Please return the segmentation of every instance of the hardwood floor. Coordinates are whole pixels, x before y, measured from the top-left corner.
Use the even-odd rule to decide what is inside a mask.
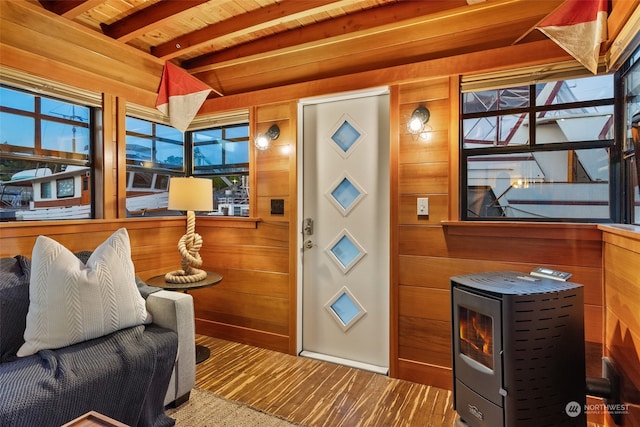
[[[211,348],[211,357],[196,366],[196,387],[208,390],[232,400],[241,402],[262,410],[308,426],[336,427],[397,426],[409,427],[414,426],[431,427],[454,426],[454,415],[450,391],[411,382],[394,379],[381,375],[343,366],[285,354],[200,335],[196,339],[197,343]]]

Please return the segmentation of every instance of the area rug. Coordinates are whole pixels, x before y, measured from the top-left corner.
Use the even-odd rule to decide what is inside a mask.
[[[244,404],[232,401],[202,389],[194,388],[191,392],[189,401],[174,409],[167,410],[167,415],[176,420],[176,427],[285,427],[300,426],[300,424],[293,423],[279,417],[262,412]]]

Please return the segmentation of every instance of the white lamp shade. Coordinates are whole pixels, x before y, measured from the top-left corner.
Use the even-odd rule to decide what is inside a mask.
[[[183,177],[174,177],[170,179],[168,202],[168,208],[173,210],[192,211],[211,211],[213,208],[213,201],[212,180],[203,178]]]

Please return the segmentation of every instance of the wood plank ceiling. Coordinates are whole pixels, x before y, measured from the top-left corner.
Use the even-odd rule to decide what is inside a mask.
[[[141,55],[149,55],[176,63],[207,84],[220,94],[228,95],[347,74],[512,45],[523,35],[529,34],[517,43],[525,43],[545,38],[537,31],[528,32],[541,19],[561,4],[561,0],[208,0],[41,0],[37,4],[65,19],[73,21],[89,32],[97,32],[138,49]]]

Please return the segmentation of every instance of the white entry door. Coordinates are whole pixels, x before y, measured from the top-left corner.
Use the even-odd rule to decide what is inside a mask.
[[[304,100],[300,102],[302,149],[302,214],[300,218],[302,255],[301,312],[301,355],[335,362],[383,373],[388,373],[389,349],[389,134],[389,97],[387,88],[326,98]]]

